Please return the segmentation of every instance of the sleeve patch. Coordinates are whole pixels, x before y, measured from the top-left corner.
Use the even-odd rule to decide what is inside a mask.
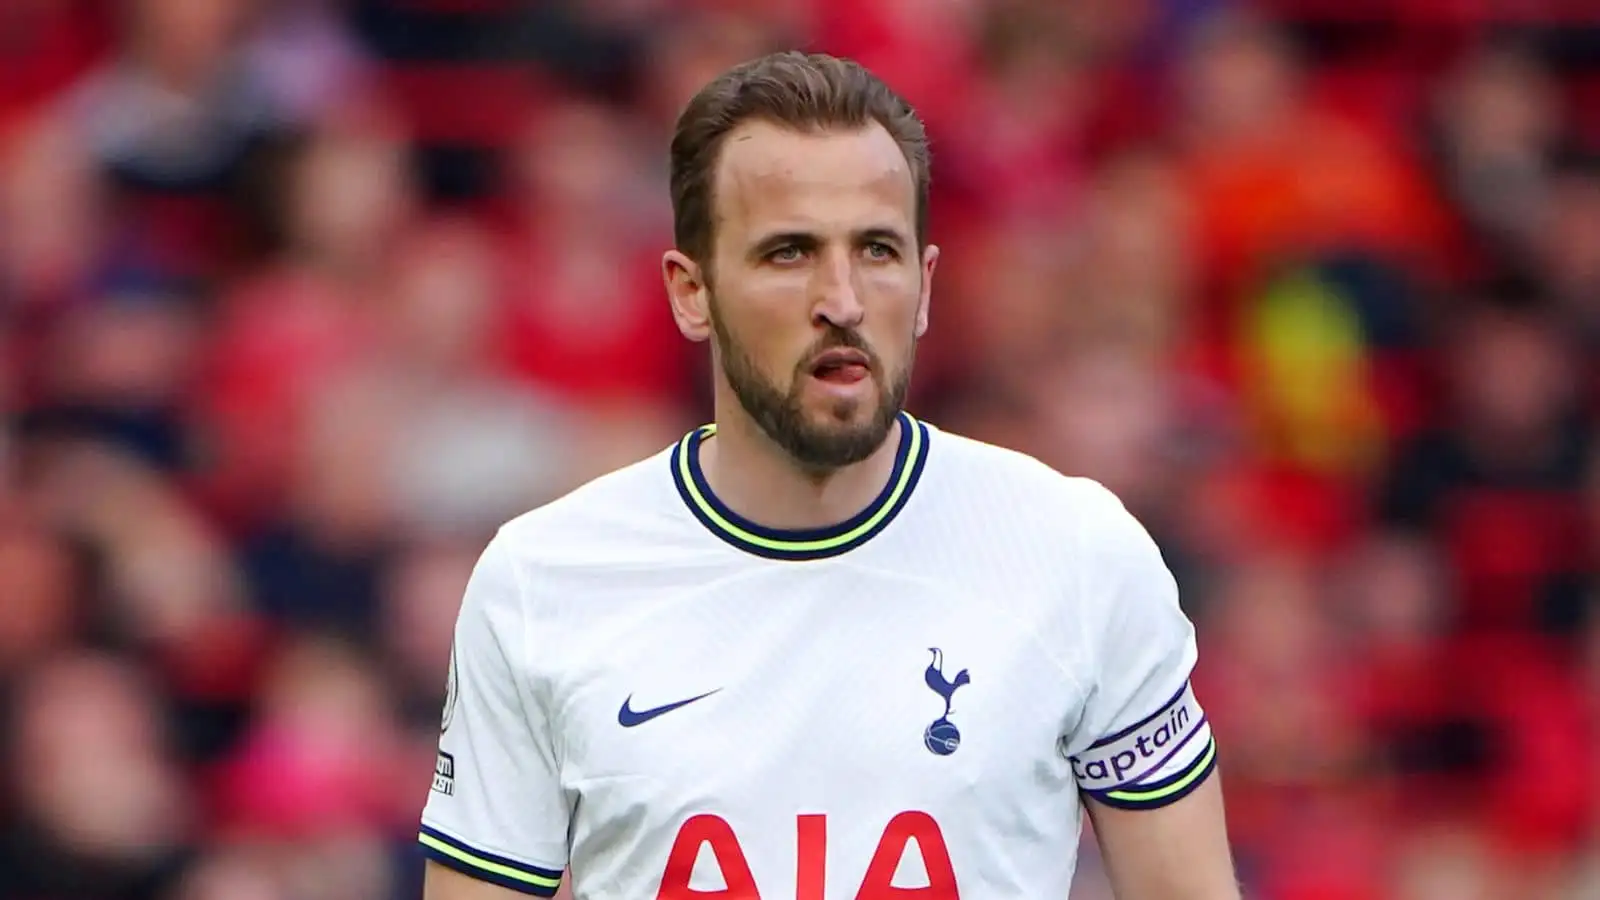
[[[436,756],[436,766],[431,789],[435,792],[448,796],[453,796],[455,789],[455,763],[453,755],[440,750]]]
[[[426,856],[442,865],[479,880],[526,894],[542,897],[553,897],[559,887],[562,871],[535,866],[477,849],[436,829],[423,825],[420,829],[418,840]]]
[[[1191,763],[1157,782],[1128,789],[1086,793],[1100,802],[1113,807],[1135,810],[1160,808],[1178,801],[1199,787],[1215,769],[1217,752],[1214,739],[1208,736],[1204,744],[1204,752]]]
[[[1186,771],[1208,751],[1210,729],[1190,686],[1186,686],[1158,711],[1130,727],[1100,740],[1081,753],[1069,758],[1072,769],[1081,789],[1091,793],[1143,787],[1145,782],[1164,780],[1176,771]]]

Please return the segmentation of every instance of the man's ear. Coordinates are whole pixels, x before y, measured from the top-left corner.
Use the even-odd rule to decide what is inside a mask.
[[[710,313],[710,292],[701,266],[679,250],[669,250],[662,256],[662,273],[674,320],[683,336],[692,341],[699,342],[709,339],[712,333]]]
[[[930,244],[922,252],[921,288],[915,326],[915,336],[921,338],[929,328],[929,311],[933,278],[940,254],[940,247]]]

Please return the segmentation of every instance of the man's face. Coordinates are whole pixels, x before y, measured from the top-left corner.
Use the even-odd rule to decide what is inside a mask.
[[[917,338],[925,331],[928,293],[938,248],[919,253],[915,236],[916,188],[906,158],[881,125],[850,131],[799,133],[765,122],[750,122],[728,134],[714,182],[716,226],[706,300],[720,376],[744,410],[772,440],[808,468],[831,469],[861,461],[883,444],[905,399]]]

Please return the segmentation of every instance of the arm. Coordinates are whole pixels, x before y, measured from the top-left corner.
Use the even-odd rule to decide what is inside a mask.
[[[1228,846],[1214,735],[1189,680],[1198,656],[1193,627],[1179,606],[1177,586],[1149,534],[1110,493],[1098,490],[1079,557],[1084,563],[1084,587],[1099,627],[1090,629],[1085,654],[1093,663],[1093,676],[1079,724],[1067,738],[1068,753],[1118,900],[1238,900],[1240,895]]]
[[[1153,810],[1124,810],[1090,799],[1087,806],[1115,896],[1121,900],[1238,900],[1241,896],[1235,876],[1225,828],[1223,799],[1219,778],[1214,773],[1190,793],[1175,803]]]
[[[550,897],[556,894],[565,866],[570,810],[560,782],[555,745],[537,683],[533,639],[542,631],[533,627],[517,566],[502,532],[483,553],[470,578],[456,624],[435,773],[417,837],[428,860],[424,896],[430,900],[496,900],[516,896]]]

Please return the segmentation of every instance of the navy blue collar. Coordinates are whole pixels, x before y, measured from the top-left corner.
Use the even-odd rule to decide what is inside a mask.
[[[794,530],[776,529],[759,525],[735,513],[714,494],[699,464],[699,449],[705,438],[715,433],[715,425],[705,425],[684,436],[670,455],[673,480],[687,507],[704,526],[722,540],[746,552],[769,558],[794,561],[818,559],[841,555],[865,543],[884,530],[905,506],[921,475],[928,456],[930,434],[927,426],[903,411],[899,415],[899,442],[892,470],[882,490],[864,510],[844,522],[821,528]]]

